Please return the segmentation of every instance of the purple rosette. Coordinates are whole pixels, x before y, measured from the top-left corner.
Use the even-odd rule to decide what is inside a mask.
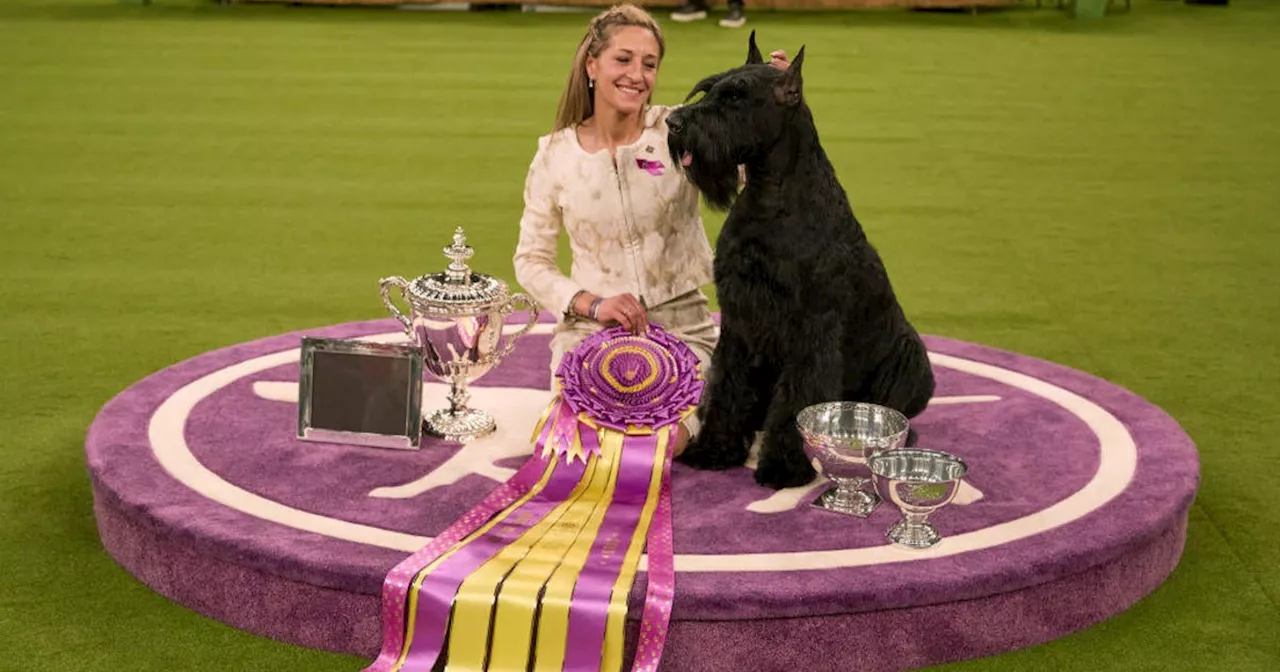
[[[576,414],[583,414],[596,424],[626,432],[631,427],[654,429],[676,423],[697,406],[704,384],[699,358],[687,345],[657,325],[651,325],[645,334],[637,336],[620,327],[607,328],[594,333],[565,355],[557,371],[562,398]]]

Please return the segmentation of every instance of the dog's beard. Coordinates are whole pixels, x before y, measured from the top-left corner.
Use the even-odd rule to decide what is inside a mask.
[[[738,163],[732,155],[731,149],[727,144],[714,141],[705,135],[694,132],[681,136],[669,135],[669,147],[671,155],[680,169],[685,172],[691,182],[703,195],[708,204],[717,210],[728,210],[738,194],[739,180]]]

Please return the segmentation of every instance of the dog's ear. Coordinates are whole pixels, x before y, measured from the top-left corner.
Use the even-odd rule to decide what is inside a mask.
[[[746,65],[759,64],[763,64],[764,60],[762,55],[758,48],[755,38],[755,32],[753,28],[750,34],[749,39],[749,44],[748,53],[746,61]]]
[[[795,57],[791,62],[775,86],[775,93],[777,101],[781,104],[788,106],[798,105],[802,101],[803,84],[802,67],[806,48],[802,45]]]

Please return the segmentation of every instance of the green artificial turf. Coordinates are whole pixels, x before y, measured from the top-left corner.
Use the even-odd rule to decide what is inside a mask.
[[[222,7],[192,0],[157,0],[150,6],[116,0],[6,1],[0,4],[0,633],[0,670],[174,670],[359,670],[362,660],[307,650],[243,633],[168,602],[126,574],[100,549],[83,455],[84,432],[99,408],[125,387],[156,370],[215,348],[295,329],[383,316],[376,279],[439,270],[452,228],[466,226],[478,269],[510,280],[523,180],[538,135],[547,131],[584,15],[476,14],[271,6]],[[886,259],[902,299],[921,330],[1043,357],[1108,378],[1159,404],[1182,423],[1201,449],[1202,482],[1182,563],[1165,585],[1132,609],[1081,633],[1032,649],[948,667],[961,670],[1276,670],[1280,579],[1277,370],[1280,363],[1280,226],[1280,6],[1260,0],[1197,8],[1172,0],[1136,0],[1131,12],[1083,22],[1049,6],[969,15],[888,11],[812,14],[749,13],[763,49],[807,47],[807,92],[826,145],[862,221]],[[746,32],[666,22],[670,52],[659,83],[658,102],[677,102],[698,76],[741,62]],[[706,213],[713,236],[722,216]]]

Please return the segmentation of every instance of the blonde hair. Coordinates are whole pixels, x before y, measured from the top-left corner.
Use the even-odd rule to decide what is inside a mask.
[[[659,61],[665,54],[665,41],[657,22],[644,10],[631,4],[624,3],[610,7],[594,17],[577,49],[570,74],[559,103],[553,131],[557,131],[578,124],[593,114],[593,101],[586,70],[587,56],[598,57],[610,40],[615,30],[629,25],[651,30],[659,46]]]

